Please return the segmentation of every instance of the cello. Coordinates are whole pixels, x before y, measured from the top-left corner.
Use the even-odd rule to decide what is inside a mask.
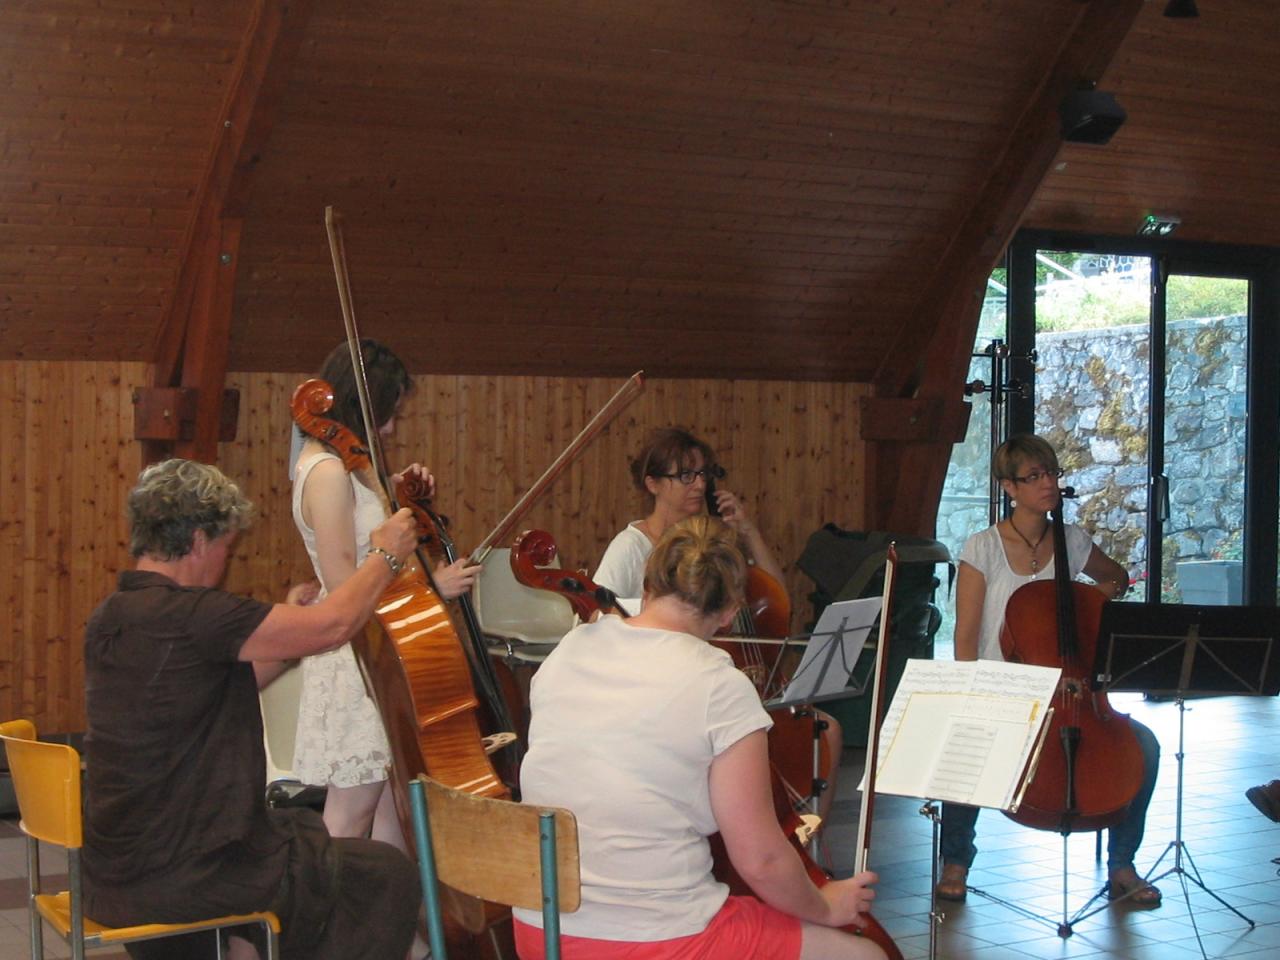
[[[1101,591],[1071,579],[1063,516],[1063,500],[1074,496],[1073,488],[1060,489],[1056,508],[1051,511],[1054,537],[1054,580],[1033,580],[1012,593],[1007,605],[1000,646],[1006,661],[1062,668],[1045,748],[1017,811],[1005,812],[1013,821],[1036,829],[1057,831],[1065,836],[1074,831],[1092,831],[1120,823],[1142,784],[1143,752],[1128,716],[1113,711],[1104,692],[1094,689],[1092,670],[1102,606],[1106,599]]]
[[[404,836],[413,837],[408,783],[421,772],[457,788],[492,797],[509,797],[508,788],[493,767],[478,715],[483,706],[476,694],[477,682],[485,694],[490,715],[501,718],[506,708],[481,669],[488,664],[487,653],[467,646],[468,631],[456,608],[440,598],[429,573],[430,565],[421,548],[383,594],[365,631],[351,643],[369,693],[379,711],[390,749],[389,783]],[[391,511],[401,499],[410,499],[421,543],[439,546],[444,538],[439,520],[419,498],[406,498],[403,487],[393,488],[385,467],[365,376],[361,344],[352,309],[340,232],[333,209],[328,208],[326,222],[366,439],[341,434],[339,426],[324,416],[334,399],[326,384],[306,384],[296,392],[293,407],[300,429],[337,449],[346,467],[364,472],[368,486],[383,493]],[[502,920],[504,912],[468,898],[450,897],[451,917],[469,933],[480,933]]]
[[[426,757],[441,753],[433,742],[438,733],[448,741],[461,734],[460,743],[449,746],[443,753],[459,765],[455,771],[439,770],[432,777],[448,776],[460,783],[476,784],[476,792],[491,796],[506,796],[506,791],[486,757],[495,745],[505,745],[502,737],[485,742],[476,723],[474,738],[469,734],[479,703],[470,682],[470,668],[444,601],[437,595],[421,553],[395,578],[375,610],[375,620],[353,644],[392,747],[393,769],[401,765],[416,772],[404,778],[404,784],[419,772],[431,772]],[[299,429],[335,448],[348,472],[369,471],[375,454],[344,426],[323,416],[333,404],[332,390],[323,380],[311,379],[295,388],[290,407]],[[415,515],[420,543],[429,544],[440,536],[435,517],[418,498],[404,497],[389,493],[393,506],[402,497]],[[438,670],[444,682],[438,686],[425,679]],[[383,634],[401,644],[395,651],[387,647]],[[481,753],[466,748],[474,741]],[[449,730],[436,728],[446,722]]]
[[[619,611],[612,592],[597,585],[582,574],[548,566],[556,556],[555,540],[545,531],[533,530],[522,533],[513,544],[510,560],[513,573],[518,582],[533,588],[550,590],[564,596],[584,620],[598,612]],[[824,886],[834,878],[809,857],[805,845],[808,829],[796,812],[771,756],[770,771],[774,811],[780,827],[815,886]],[[756,896],[752,890],[733,868],[719,834],[709,836],[714,864],[713,874],[736,895]],[[840,928],[847,933],[871,940],[882,949],[890,960],[902,960],[902,955],[889,935],[870,913],[863,913],[856,923]],[[871,809],[870,801],[874,780],[874,755],[869,752],[869,785],[863,801],[863,820],[859,835],[857,872],[863,871],[869,846]],[[892,586],[892,571],[886,570],[885,599],[890,600]],[[882,650],[889,617],[887,604],[882,615]],[[888,662],[881,653],[879,686],[883,681],[883,665]]]

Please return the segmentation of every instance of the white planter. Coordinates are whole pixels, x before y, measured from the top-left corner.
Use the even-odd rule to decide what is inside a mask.
[[[1177,581],[1184,603],[1204,605],[1240,605],[1242,601],[1242,562],[1234,560],[1208,560],[1204,561],[1183,561],[1177,563],[1176,571]]]

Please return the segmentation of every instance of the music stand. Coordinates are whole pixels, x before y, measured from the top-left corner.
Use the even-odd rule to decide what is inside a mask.
[[[1205,885],[1182,837],[1185,742],[1185,698],[1194,695],[1274,695],[1280,692],[1280,618],[1274,608],[1191,605],[1160,605],[1108,602],[1103,607],[1094,669],[1095,681],[1104,691],[1128,691],[1175,697],[1179,713],[1175,836],[1143,878],[1149,883],[1177,874],[1202,954],[1204,949],[1189,898],[1187,879],[1254,928],[1254,922]],[[1174,855],[1173,864],[1163,872],[1153,876],[1171,850]]]
[[[832,603],[826,609],[811,633],[795,635],[778,640],[724,637],[719,639],[761,645],[776,645],[778,649],[763,686],[766,695],[762,705],[769,711],[785,709],[809,710],[813,704],[862,695],[866,686],[850,686],[851,674],[880,611],[883,598],[873,597]],[[820,757],[820,738],[826,723],[815,718],[813,734],[811,779],[807,801],[810,814],[816,815],[821,794],[830,786],[821,776]],[[780,690],[787,650],[800,650],[802,655],[795,671]],[[816,844],[816,834],[810,842]]]
[[[801,661],[780,694],[766,701],[764,705],[768,709],[809,704],[861,695],[865,689],[848,687],[850,677],[872,628],[877,621],[882,606],[880,596],[832,603],[824,611],[813,632],[786,640],[775,659],[765,689],[773,689],[779,676],[786,649],[792,640],[806,641]]]

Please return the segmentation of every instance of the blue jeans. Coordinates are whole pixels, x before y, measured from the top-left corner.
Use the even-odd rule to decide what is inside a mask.
[[[1134,858],[1143,838],[1147,810],[1152,796],[1158,771],[1160,748],[1153,732],[1144,725],[1131,718],[1131,724],[1141,748],[1143,759],[1143,777],[1141,785],[1124,818],[1109,830],[1108,843],[1108,870],[1133,866]],[[981,808],[945,802],[942,807],[940,851],[944,864],[957,864],[969,869],[978,851],[975,844],[976,822]]]

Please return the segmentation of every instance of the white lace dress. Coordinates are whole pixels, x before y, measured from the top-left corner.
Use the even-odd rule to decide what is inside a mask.
[[[381,720],[373,701],[366,694],[363,678],[349,643],[335,650],[302,659],[302,683],[293,767],[295,774],[303,783],[341,787],[357,786],[386,780],[391,755]],[[371,531],[386,518],[378,495],[352,475],[351,482],[355,498],[356,564],[362,562],[369,549]],[[324,459],[340,459],[327,451],[299,462],[295,472],[292,501],[293,517],[310,556],[317,577],[327,590],[318,562],[314,531],[304,522],[302,514],[302,493],[311,470]]]

